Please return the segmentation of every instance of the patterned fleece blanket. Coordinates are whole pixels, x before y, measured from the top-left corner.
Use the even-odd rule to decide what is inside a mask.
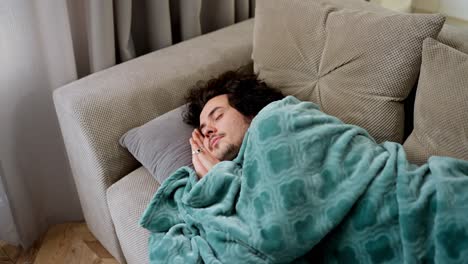
[[[468,259],[468,162],[446,157],[431,157],[427,164],[419,167],[408,163],[402,145],[388,142],[379,145],[361,128],[343,123],[336,118],[322,113],[314,103],[300,101],[290,96],[265,107],[253,120],[236,159],[219,163],[203,178],[198,180],[194,171],[187,167],[180,168],[163,183],[151,201],[140,221],[141,225],[152,232],[149,242],[150,259],[152,263],[382,263],[418,263],[425,262],[448,263],[466,263]]]

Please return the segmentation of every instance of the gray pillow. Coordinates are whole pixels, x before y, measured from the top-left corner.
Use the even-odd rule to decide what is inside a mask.
[[[254,70],[267,84],[280,90],[287,95],[293,95],[302,100],[316,102],[325,113],[341,118],[343,122],[357,125],[366,129],[378,142],[389,141],[402,142],[404,137],[404,102],[416,82],[421,62],[422,42],[427,37],[436,38],[444,22],[444,17],[437,14],[408,14],[385,11],[354,10],[354,2],[363,2],[355,7],[378,10],[376,6],[363,1],[323,0],[256,0],[255,19],[252,57],[254,62]]]
[[[119,142],[124,147],[151,173],[160,184],[172,173],[179,168],[183,166],[192,166],[191,155],[191,150],[189,142],[193,128],[183,122],[182,115],[184,105],[156,118],[141,126],[132,129],[122,136]]]
[[[419,165],[427,162],[428,158],[433,155],[446,156],[468,160],[468,105],[468,55],[460,51],[431,38],[427,38],[423,43],[422,62],[414,109],[414,128],[411,134],[404,144],[408,160]]]

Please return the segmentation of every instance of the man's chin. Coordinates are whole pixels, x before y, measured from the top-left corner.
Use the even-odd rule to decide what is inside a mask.
[[[223,148],[221,152],[217,157],[220,161],[230,161],[234,159],[237,155],[239,151],[239,147],[238,147],[234,145],[230,144]]]

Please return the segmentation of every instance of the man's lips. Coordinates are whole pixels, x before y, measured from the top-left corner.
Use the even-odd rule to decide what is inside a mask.
[[[211,148],[213,148],[219,141],[222,137],[223,136],[216,136],[212,138],[211,141]]]

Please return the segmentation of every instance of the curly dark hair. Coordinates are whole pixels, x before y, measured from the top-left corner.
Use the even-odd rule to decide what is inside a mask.
[[[270,103],[284,98],[285,96],[279,91],[270,87],[264,82],[258,79],[257,74],[247,73],[241,68],[235,71],[228,71],[215,78],[211,79],[206,82],[200,81],[190,90],[186,97],[187,105],[183,114],[184,122],[197,128],[200,124],[200,115],[203,108],[209,100],[217,96],[227,94],[229,104],[246,117],[253,117],[264,107]]]

